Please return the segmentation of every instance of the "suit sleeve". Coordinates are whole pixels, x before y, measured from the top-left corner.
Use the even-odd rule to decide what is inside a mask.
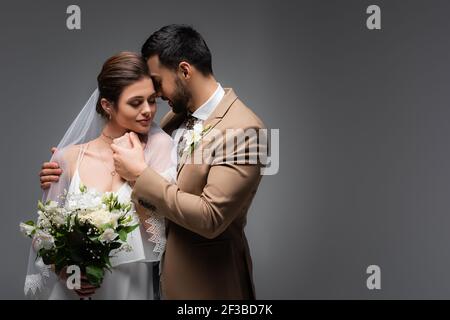
[[[175,184],[169,183],[150,168],[146,169],[137,180],[134,188],[132,197],[134,201],[181,226],[204,237],[211,239],[219,236],[242,211],[248,209],[241,206],[248,198],[253,196],[261,179],[260,164],[241,164],[231,161],[215,161],[216,164],[211,166],[203,192],[199,195],[184,192]],[[248,143],[233,150],[237,157],[248,149]]]

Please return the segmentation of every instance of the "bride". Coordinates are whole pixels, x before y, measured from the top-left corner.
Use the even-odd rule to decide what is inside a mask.
[[[162,131],[153,121],[156,110],[156,93],[146,64],[137,53],[123,52],[107,59],[97,79],[98,87],[67,131],[51,160],[58,163],[63,172],[57,183],[53,183],[43,196],[43,200],[64,201],[59,200],[64,191],[75,192],[83,185],[101,192],[113,192],[118,196],[120,201],[130,201],[132,187],[115,172],[111,144],[115,138],[115,143],[131,147],[130,136],[136,134],[143,145],[146,163],[168,180],[173,180],[175,176],[175,167],[172,155],[173,143],[171,137]],[[67,275],[64,269],[59,275],[53,274],[51,267],[44,264],[40,258],[36,259],[36,253],[31,247],[25,286],[25,294],[40,299],[78,299],[82,297],[91,297],[95,299],[154,299],[154,287],[158,287],[158,264],[164,251],[165,241],[164,221],[159,217],[145,216],[134,213],[142,224],[128,236],[127,242],[133,249],[129,252],[119,250],[111,260],[113,273],[107,272],[100,287],[96,288],[90,285],[82,275],[81,288],[77,290],[69,290],[65,282]]]

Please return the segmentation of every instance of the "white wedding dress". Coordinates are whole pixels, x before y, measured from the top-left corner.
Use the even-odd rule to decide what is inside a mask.
[[[107,270],[101,286],[92,297],[93,300],[150,300],[154,299],[153,294],[153,281],[152,277],[153,265],[156,262],[147,261],[146,257],[150,257],[156,254],[161,254],[164,249],[164,238],[145,230],[142,225],[127,236],[127,242],[132,248],[131,252],[122,251],[118,252],[111,260],[112,267],[112,273]],[[73,290],[69,290],[63,281],[57,281],[51,289],[49,299],[79,299],[79,297]],[[79,192],[82,183],[79,172],[79,165],[83,158],[84,153],[88,146],[83,147],[85,148],[80,148],[80,153],[77,160],[76,169],[70,183],[68,192]],[[130,201],[132,189],[126,181],[118,190],[114,192],[117,195],[120,202]],[[155,233],[162,232],[163,226],[156,224],[164,222],[156,219],[151,219],[152,231]],[[153,239],[159,239],[156,244],[148,240],[153,236]]]
[[[132,252],[120,251],[111,259],[112,273],[106,270],[103,282],[100,287],[92,297],[94,299],[153,299],[153,287],[160,284],[153,284],[153,273],[160,272],[152,267],[161,261],[165,245],[165,227],[163,218],[150,217],[146,222],[151,226],[147,231],[141,226],[128,235],[127,243],[133,248]],[[99,96],[97,88],[67,130],[57,147],[58,151],[53,154],[51,160],[58,163],[63,172],[58,182],[52,184],[50,188],[43,193],[42,201],[53,200],[59,202],[60,197],[66,191],[78,191],[81,183],[80,173],[78,169],[86,149],[80,148],[74,172],[72,176],[64,153],[71,148],[87,144],[101,135],[106,122],[96,111],[96,106]],[[51,271],[50,266],[44,264],[42,258],[38,257],[31,245],[30,249],[24,287],[25,296],[32,299],[79,299],[75,292],[69,290],[63,282],[56,277],[55,273]],[[173,139],[160,128],[157,124],[153,122],[147,135],[147,142],[143,150],[146,164],[168,181],[173,182],[176,178],[176,156]],[[124,183],[115,193],[124,201],[130,200],[132,189],[128,183]]]

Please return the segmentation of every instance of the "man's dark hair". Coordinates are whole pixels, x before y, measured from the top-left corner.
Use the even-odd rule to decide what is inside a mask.
[[[185,61],[193,65],[205,76],[212,74],[212,60],[210,51],[203,37],[192,27],[187,25],[173,24],[162,27],[151,35],[144,44],[141,49],[142,56],[145,60],[157,54],[162,65],[173,70],[177,69],[180,62]]]

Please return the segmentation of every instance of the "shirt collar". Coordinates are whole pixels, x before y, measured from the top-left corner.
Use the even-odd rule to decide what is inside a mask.
[[[225,92],[219,82],[218,86],[214,93],[210,96],[208,100],[193,113],[192,116],[203,121],[204,121],[210,116],[224,96]]]

